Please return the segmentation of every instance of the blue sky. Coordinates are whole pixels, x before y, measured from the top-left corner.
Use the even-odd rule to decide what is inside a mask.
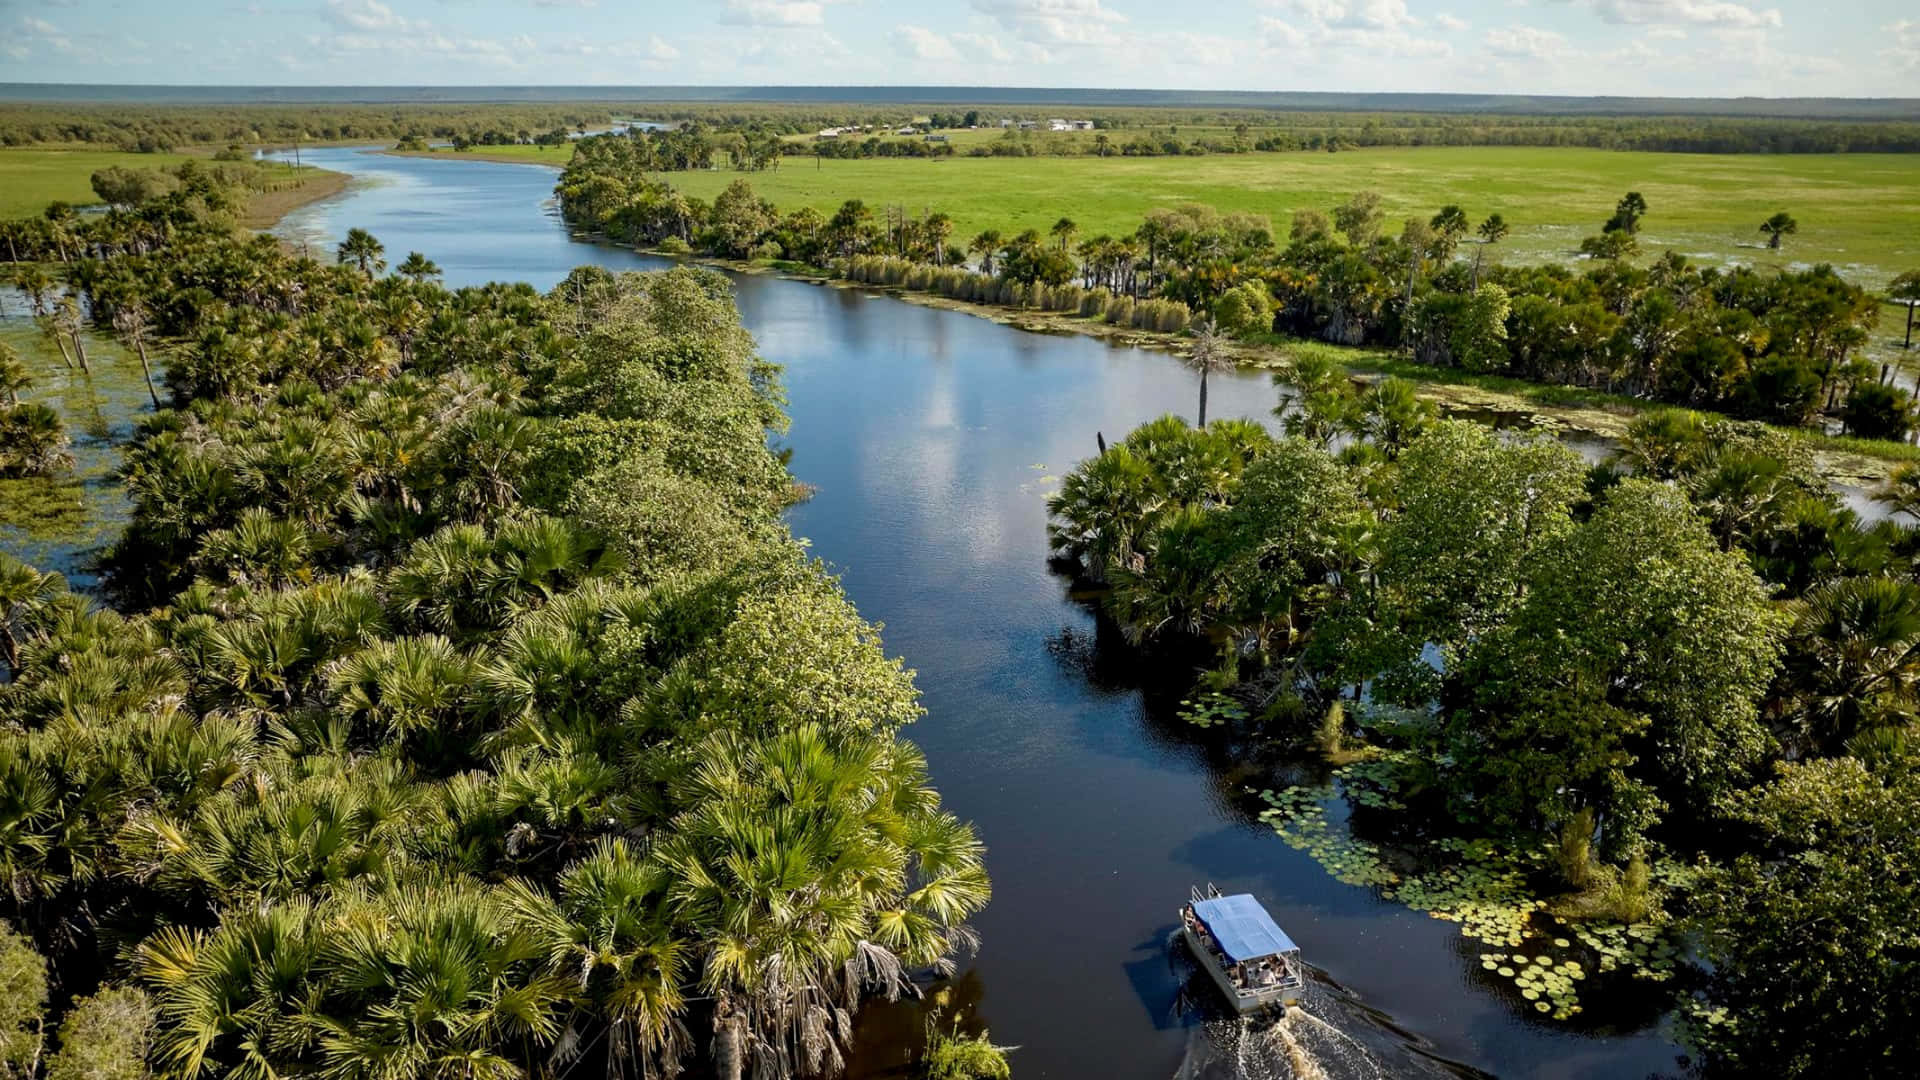
[[[1433,91],[1726,96],[1920,96],[1920,2],[1913,0],[1393,0],[949,0],[940,4],[840,0],[0,0],[0,81],[284,85],[359,84],[941,84],[1368,91]]]

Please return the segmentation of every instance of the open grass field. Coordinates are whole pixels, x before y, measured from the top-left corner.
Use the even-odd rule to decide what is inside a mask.
[[[1268,215],[1282,234],[1294,208],[1329,209],[1357,190],[1378,190],[1390,220],[1430,216],[1439,206],[1458,202],[1476,222],[1491,212],[1502,213],[1513,228],[1502,257],[1519,262],[1567,259],[1584,236],[1596,233],[1623,192],[1638,189],[1650,204],[1641,244],[1649,253],[1671,248],[1706,262],[1780,266],[1832,262],[1851,278],[1875,287],[1902,270],[1920,268],[1920,155],[1695,155],[1552,148],[1395,148],[1326,153],[1261,153],[1196,157],[1124,158],[1071,157],[825,160],[791,157],[778,169],[746,175],[725,170],[672,175],[673,184],[690,195],[709,199],[741,176],[785,211],[804,204],[829,212],[849,198],[951,214],[962,240],[985,228],[1045,230],[1062,216],[1073,218],[1084,236],[1130,233],[1149,209],[1192,202]],[[1797,217],[1801,231],[1776,253],[1764,249],[1759,223],[1783,208]]]
[[[205,154],[139,153],[69,148],[0,148],[0,219],[38,214],[52,201],[63,200],[79,207],[100,202],[90,183],[94,171],[113,166],[144,170],[172,166],[194,158],[206,160]],[[257,228],[268,226],[293,207],[335,194],[345,186],[347,176],[309,167],[297,170],[280,162],[264,166],[280,174],[273,178],[273,190],[254,194],[242,223]]]
[[[93,149],[35,148],[0,148],[0,217],[19,217],[41,212],[51,201],[62,200],[78,206],[99,202],[89,182],[94,171],[113,166],[138,169],[176,165],[189,159],[190,155],[174,153],[138,153]]]

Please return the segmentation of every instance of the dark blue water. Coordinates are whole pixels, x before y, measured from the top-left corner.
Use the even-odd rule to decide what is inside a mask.
[[[986,945],[955,985],[1000,1042],[1019,1045],[1012,1058],[1018,1077],[1162,1080],[1203,1059],[1234,1055],[1234,1024],[1197,1024],[1175,1005],[1182,982],[1170,968],[1165,939],[1192,883],[1256,892],[1335,986],[1316,990],[1310,1007],[1359,1041],[1301,1029],[1299,1041],[1329,1077],[1429,1073],[1429,1055],[1510,1077],[1635,1077],[1673,1067],[1675,1051],[1653,1015],[1604,1036],[1536,1023],[1479,978],[1478,946],[1442,923],[1338,882],[1249,817],[1243,787],[1258,777],[1231,749],[1169,716],[1155,680],[1107,641],[1046,565],[1044,498],[1057,477],[1094,451],[1096,430],[1111,438],[1167,410],[1192,414],[1196,378],[1168,356],[1075,337],[1042,336],[866,293],[762,276],[735,275],[739,306],[764,355],[786,367],[794,471],[819,493],[791,514],[792,529],[839,572],[862,613],[885,624],[885,645],[916,669],[929,715],[908,732],[926,751],[938,789],[987,842],[996,897],[976,922]],[[571,242],[549,206],[553,170],[473,161],[399,158],[338,149],[304,152],[305,160],[358,177],[342,197],[295,212],[279,231],[328,251],[350,225],[372,230],[394,263],[418,249],[443,267],[448,285],[519,279],[546,288],[579,263],[645,270],[662,262],[614,248]],[[921,1020],[897,1008],[863,1015],[861,1073],[897,1064]],[[1210,413],[1265,418],[1276,396],[1264,375],[1213,380]],[[1246,1072],[1283,1077],[1293,1071],[1268,1045],[1241,1055]]]

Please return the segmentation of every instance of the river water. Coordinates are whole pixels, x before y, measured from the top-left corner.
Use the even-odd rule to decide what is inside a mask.
[[[864,616],[885,623],[885,646],[917,670],[928,716],[907,732],[925,749],[937,788],[987,843],[995,897],[976,922],[985,942],[951,990],[1006,1045],[1017,1077],[1147,1080],[1202,1074],[1388,1076],[1483,1071],[1506,1077],[1635,1077],[1674,1070],[1677,1051],[1656,1008],[1572,1030],[1537,1020],[1481,974],[1476,946],[1442,923],[1338,882],[1255,820],[1244,789],[1256,776],[1232,749],[1171,714],[1184,687],[1131,658],[1047,568],[1044,499],[1060,475],[1094,451],[1096,430],[1111,439],[1168,410],[1192,415],[1197,380],[1169,356],[1071,336],[1039,335],[867,293],[757,275],[734,275],[739,306],[764,355],[786,367],[794,472],[818,493],[791,513],[791,528],[837,571]],[[534,166],[384,156],[340,148],[304,151],[305,161],[356,176],[342,196],[295,211],[278,231],[324,253],[352,226],[373,231],[394,264],[416,249],[439,263],[451,287],[505,279],[548,288],[577,264],[648,270],[664,262],[612,247],[571,242],[549,203],[555,172]],[[1166,945],[1190,885],[1207,882],[1259,895],[1326,978],[1308,994],[1315,1021],[1263,1032],[1195,1015]],[[912,1008],[863,1012],[856,1074],[895,1073],[923,1022]],[[1265,419],[1276,398],[1268,377],[1235,374],[1211,382],[1210,413]]]

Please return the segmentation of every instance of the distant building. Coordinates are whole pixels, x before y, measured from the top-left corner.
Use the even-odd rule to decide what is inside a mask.
[[[1048,120],[1049,129],[1056,132],[1093,130],[1095,124],[1090,120],[1070,120],[1058,118]]]
[[[941,134],[927,134],[924,141],[931,143],[945,143],[949,141],[948,136]]]

